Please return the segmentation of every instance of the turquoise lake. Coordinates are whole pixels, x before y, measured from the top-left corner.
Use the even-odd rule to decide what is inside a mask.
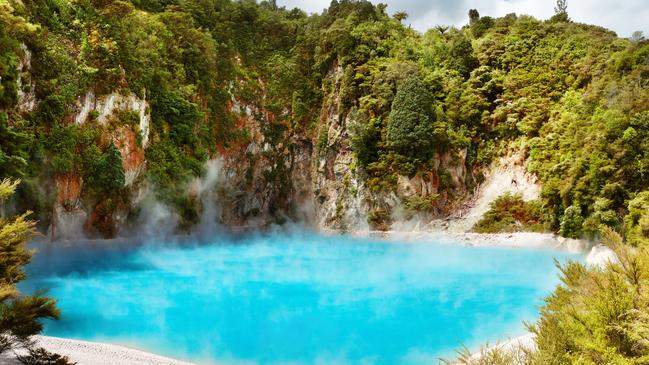
[[[24,293],[43,288],[56,298],[63,315],[60,320],[46,322],[46,335],[120,344],[202,364],[437,364],[440,357],[451,358],[458,347],[465,345],[471,348],[526,333],[522,321],[535,321],[538,306],[559,281],[553,259],[563,262],[582,257],[558,251],[469,247],[431,242],[403,243],[297,232],[232,238],[220,237],[201,242],[168,242],[152,241],[138,244],[80,243],[70,246],[41,246],[28,270],[29,280],[20,285]]]

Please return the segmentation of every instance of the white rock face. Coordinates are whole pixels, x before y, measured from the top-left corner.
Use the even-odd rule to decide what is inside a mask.
[[[79,207],[71,210],[66,210],[60,203],[56,203],[55,206],[54,228],[50,225],[50,230],[47,235],[56,239],[57,240],[73,240],[85,237],[83,230],[83,226],[88,217],[88,213]],[[51,231],[53,228],[54,232]]]
[[[19,60],[18,69],[17,90],[18,88],[18,108],[20,112],[30,112],[34,110],[37,104],[35,93],[35,83],[31,79],[30,75],[32,54],[31,52],[23,42],[20,47],[23,50],[24,56]]]
[[[609,248],[603,245],[598,245],[592,248],[586,259],[587,264],[595,267],[604,268],[610,263],[618,263],[619,261],[615,253]]]
[[[135,181],[137,178],[141,173],[143,169],[143,165],[140,168],[124,170],[125,180],[124,186],[127,187],[132,186]]]
[[[126,95],[122,95],[116,92],[106,95],[98,97],[92,91],[88,91],[82,100],[77,101],[78,112],[75,118],[75,122],[80,125],[86,122],[90,115],[90,113],[94,111],[98,113],[97,121],[101,124],[105,124],[116,111],[133,111],[139,113],[139,126],[142,137],[142,143],[143,147],[147,146],[149,139],[150,116],[149,111],[149,106],[145,99],[141,99],[133,93]]]
[[[452,224],[447,229],[456,232],[467,232],[476,224],[489,209],[491,203],[504,193],[521,194],[524,201],[528,201],[538,199],[540,194],[540,185],[538,184],[536,176],[527,172],[524,163],[524,158],[517,154],[501,158],[495,166],[486,177],[485,181],[481,184],[477,193],[475,201],[471,203],[470,209]]]
[[[82,103],[77,103],[78,106],[80,106],[79,110],[75,118],[75,123],[79,125],[83,124],[88,118],[91,112],[94,108],[95,102],[95,97],[94,92],[88,91],[84,97]]]

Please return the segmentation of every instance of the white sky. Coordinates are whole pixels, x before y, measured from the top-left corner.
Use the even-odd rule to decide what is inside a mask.
[[[405,11],[410,15],[405,23],[422,32],[439,24],[461,26],[468,23],[468,10],[474,8],[478,10],[481,16],[488,16],[498,17],[513,12],[517,14],[528,14],[540,19],[546,19],[554,15],[554,6],[557,0],[400,0],[370,0],[374,3],[388,3],[388,12]],[[567,0],[569,17],[574,21],[598,25],[612,30],[622,37],[629,37],[634,31],[639,30],[644,32],[645,36],[649,36],[649,0]],[[298,7],[310,13],[319,12],[328,7],[331,0],[277,0],[277,4],[289,8]]]

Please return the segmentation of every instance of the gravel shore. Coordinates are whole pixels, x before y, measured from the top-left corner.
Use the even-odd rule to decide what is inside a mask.
[[[447,244],[460,244],[465,246],[482,247],[532,248],[543,248],[559,250],[565,250],[574,253],[586,253],[590,251],[592,244],[582,240],[566,239],[550,233],[517,232],[513,233],[507,233],[487,234],[464,232],[434,231],[398,231],[357,231],[352,233],[352,236],[359,237],[370,237],[383,239],[398,242],[431,242]]]
[[[172,359],[121,346],[101,343],[42,336],[33,336],[37,347],[42,347],[51,352],[66,356],[72,361],[80,365],[194,365],[190,363]],[[0,356],[0,364],[13,365],[21,365],[16,359],[16,354],[23,355],[27,352],[24,350],[17,350],[16,353],[10,351]]]

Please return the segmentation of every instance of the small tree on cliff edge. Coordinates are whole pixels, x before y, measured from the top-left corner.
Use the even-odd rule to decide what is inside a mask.
[[[395,98],[392,104],[387,132],[387,142],[393,151],[403,156],[411,158],[428,158],[433,155],[435,134],[434,126],[435,116],[432,106],[432,98],[429,92],[419,77],[413,76],[403,81],[398,88]]]
[[[568,13],[567,12],[567,0],[557,0],[556,5],[554,8],[555,14],[551,19],[554,21],[563,21],[565,22],[569,21]]]
[[[125,175],[122,163],[122,157],[118,148],[112,143],[110,143],[106,150],[103,161],[102,182],[102,186],[106,193],[110,195],[115,194],[125,185]]]
[[[25,345],[29,343],[29,337],[42,331],[43,327],[41,320],[45,318],[57,319],[59,315],[53,299],[41,296],[37,294],[26,296],[20,294],[15,286],[26,277],[23,266],[30,262],[33,253],[26,248],[26,243],[35,236],[35,222],[27,219],[31,211],[13,218],[6,218],[0,215],[0,353],[19,345]],[[12,182],[5,178],[0,183],[0,205],[13,194],[19,182]]]
[[[469,14],[470,23],[468,24],[473,25],[480,20],[480,16],[479,12],[475,9],[470,9],[468,14]]]

